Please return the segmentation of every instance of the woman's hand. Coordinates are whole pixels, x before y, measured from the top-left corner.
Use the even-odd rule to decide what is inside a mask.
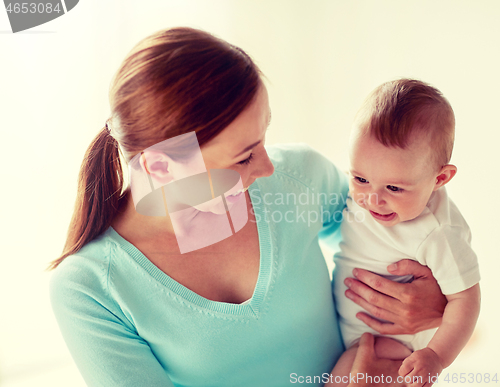
[[[401,381],[405,379],[398,377],[398,371],[402,361],[395,361],[387,359],[381,359],[377,357],[374,347],[374,337],[368,333],[364,333],[360,339],[359,346],[350,374],[350,382],[347,387],[370,387],[374,386],[379,387],[388,386],[392,387],[405,386]]]
[[[414,280],[410,283],[397,283],[362,269],[356,269],[352,272],[356,278],[348,278],[345,282],[349,289],[346,292],[346,296],[369,312],[374,318],[365,313],[358,313],[356,317],[373,329],[382,334],[411,334],[440,326],[443,312],[447,302],[429,268],[411,260],[402,260],[397,263],[389,265],[387,270],[394,275],[414,275]],[[376,319],[382,319],[390,322],[381,322]]]

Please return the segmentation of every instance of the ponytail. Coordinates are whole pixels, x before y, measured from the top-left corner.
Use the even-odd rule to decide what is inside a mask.
[[[109,133],[106,125],[94,139],[87,150],[79,172],[77,197],[63,252],[59,258],[51,262],[48,270],[55,269],[66,257],[79,251],[84,245],[97,237],[109,227],[119,207],[119,202],[122,197],[123,177],[117,142]]]

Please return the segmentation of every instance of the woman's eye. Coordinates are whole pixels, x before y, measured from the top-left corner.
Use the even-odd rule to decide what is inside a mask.
[[[238,163],[238,164],[243,165],[249,164],[253,158],[253,153],[251,153],[249,157],[239,162]]]
[[[355,177],[355,181],[356,180],[360,183],[367,183],[369,182],[365,179],[361,177]]]
[[[388,184],[387,189],[393,192],[401,192],[404,190],[400,188],[395,186],[389,185]]]

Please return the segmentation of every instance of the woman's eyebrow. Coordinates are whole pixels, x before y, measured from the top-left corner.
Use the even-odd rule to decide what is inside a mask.
[[[237,157],[251,149],[260,143],[260,141],[258,141],[248,146],[243,150],[235,156],[234,157],[234,158],[238,158]]]

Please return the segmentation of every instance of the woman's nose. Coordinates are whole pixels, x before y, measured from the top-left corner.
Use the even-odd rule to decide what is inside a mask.
[[[272,175],[274,171],[274,167],[265,149],[263,149],[262,154],[259,160],[258,164],[256,164],[255,168],[252,173],[252,177],[256,178],[263,177],[271,176]]]

